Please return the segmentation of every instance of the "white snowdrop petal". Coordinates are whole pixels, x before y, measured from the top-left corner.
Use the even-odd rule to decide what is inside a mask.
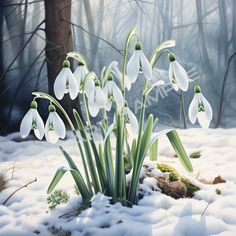
[[[205,111],[207,118],[209,121],[210,122],[211,122],[213,115],[212,107],[211,106],[207,100],[202,94],[201,92],[200,95],[199,94],[201,100],[202,100]]]
[[[152,69],[150,64],[148,60],[142,51],[141,51],[140,55],[140,59],[143,72],[144,75],[147,80],[151,80],[152,78]]]
[[[34,117],[36,123],[37,129],[34,129],[34,132],[37,138],[41,140],[42,140],[42,139],[44,135],[44,125],[43,121],[38,112],[37,109],[34,109],[33,113],[33,117]]]
[[[185,70],[177,61],[172,61],[174,62],[169,62],[172,64],[175,78],[178,86],[181,90],[186,91],[188,90],[189,82],[188,76],[186,71]]]
[[[95,98],[94,100],[96,101],[94,101],[99,108],[105,108],[106,102],[106,98],[104,93],[100,86],[96,86],[95,89]]]
[[[74,75],[77,81],[78,85],[78,87],[80,87],[82,79],[82,67],[84,66],[77,66],[76,70],[74,71]]]
[[[123,107],[124,105],[124,99],[121,91],[115,83],[114,81],[113,84],[113,97],[115,101],[117,106],[119,107]]]
[[[140,56],[141,50],[135,50],[133,54],[127,64],[127,75],[131,82],[131,83],[135,82],[139,74],[140,70]]]
[[[107,101],[105,107],[106,111],[110,111],[112,106],[112,101]]]
[[[135,136],[138,132],[138,122],[136,117],[132,111],[127,107],[124,108],[124,113],[127,114],[128,117],[130,122],[130,127],[132,131],[132,132]]]
[[[70,68],[64,68],[66,69],[66,73],[67,79],[69,83],[69,94],[71,99],[73,100],[77,97],[78,93],[78,84],[74,75],[71,71]]]
[[[199,94],[195,93],[193,98],[190,104],[188,111],[189,119],[192,124],[194,124],[196,121],[198,113],[198,95]]]
[[[204,112],[202,111],[200,112],[198,112],[197,116],[199,123],[200,124],[202,128],[208,128],[210,124],[210,121],[208,119],[205,110]]]
[[[122,73],[119,71],[118,66],[118,62],[114,61],[112,67],[112,71],[120,82],[122,81]],[[128,92],[131,88],[131,82],[129,78],[127,78],[129,77],[125,75],[124,80],[125,88],[127,88]]]
[[[66,134],[66,129],[64,123],[60,117],[57,113],[58,112],[51,112],[52,114],[53,125],[55,132],[60,138],[64,139]]]
[[[124,81],[125,87],[126,87],[129,92],[131,88],[131,82],[128,76],[125,75]]]
[[[86,95],[89,100],[94,100],[94,89],[95,87],[94,80],[90,78],[88,78],[85,82],[85,91]]]
[[[56,130],[51,130],[49,131],[48,132],[48,137],[47,141],[53,144],[56,144],[58,142],[59,138],[59,137],[55,131]]]
[[[31,108],[25,115],[21,122],[20,127],[20,133],[22,138],[26,138],[29,134],[31,130],[32,126],[33,116],[33,108]]]
[[[45,137],[48,142],[50,142],[49,139],[48,135],[49,127],[49,123],[53,122],[52,121],[51,116],[51,112],[50,112],[46,122],[45,125]]]
[[[169,69],[168,73],[170,82],[171,82],[172,86],[175,91],[178,91],[179,88],[178,88],[177,84],[173,82],[173,78],[175,81],[174,74],[173,65],[171,61],[169,65]]]
[[[66,89],[66,71],[65,69],[67,68],[62,68],[62,69],[56,78],[54,84],[54,92],[57,99],[62,99],[65,93]]]
[[[103,92],[107,99],[108,97],[108,84],[106,83],[103,89]]]
[[[90,100],[88,100],[88,104],[89,112],[92,117],[96,117],[99,111],[99,106],[98,108],[97,104],[94,104],[96,103]]]

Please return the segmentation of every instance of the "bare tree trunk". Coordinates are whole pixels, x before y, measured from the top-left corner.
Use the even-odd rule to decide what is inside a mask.
[[[203,65],[205,65],[204,69],[208,71],[212,74],[213,71],[212,66],[210,62],[209,56],[208,54],[206,45],[205,40],[205,35],[203,25],[203,23],[202,18],[203,20],[202,11],[202,0],[195,0],[196,4],[197,16],[197,21],[199,36],[199,45],[200,47],[203,60]]]
[[[73,50],[72,34],[71,29],[71,25],[67,22],[71,22],[71,0],[45,0],[45,22],[46,44],[46,49],[45,47],[46,53],[47,66],[48,80],[48,90],[50,95],[54,96],[53,86],[56,77],[62,68],[63,61],[66,57],[66,53]],[[71,101],[68,95],[65,96],[63,100],[64,107],[71,117],[72,115],[72,109],[75,105],[75,102]],[[76,108],[80,108],[78,99],[76,103],[79,106]],[[62,19],[68,20],[66,21]]]
[[[227,27],[226,10],[225,1],[223,0],[218,0],[219,11],[220,25],[220,40],[219,38],[220,44],[220,49],[222,50],[219,50],[221,56],[221,52],[224,55],[223,60],[223,64],[225,67],[228,57],[228,32]]]
[[[3,5],[5,5],[3,12],[3,15],[5,18],[6,23],[8,32],[11,39],[12,52],[14,53],[18,52],[21,46],[22,36],[24,39],[24,35],[22,35],[21,36],[22,23],[22,18],[21,9],[20,5],[17,5],[19,2],[15,0],[5,0],[1,1]],[[21,64],[20,58],[18,58],[17,62]],[[16,5],[6,6],[9,4],[13,4],[16,3]],[[21,35],[20,37],[15,38],[16,35]]]
[[[233,18],[232,20],[233,24],[232,35],[232,40],[231,38],[233,45],[233,50],[236,51],[236,1],[234,0],[232,0],[232,14]],[[234,76],[236,76],[236,60],[234,63]]]
[[[3,56],[2,44],[3,40],[3,14],[2,1],[0,1],[0,77],[1,77],[4,71]],[[2,109],[0,109],[0,133],[1,134],[3,130],[3,119],[2,121],[3,114],[1,114],[2,113]],[[3,85],[4,87],[4,83],[3,82],[2,84],[0,80],[0,106],[2,107],[2,103],[3,99],[1,99],[2,95],[1,97],[1,91],[3,91],[4,90]]]

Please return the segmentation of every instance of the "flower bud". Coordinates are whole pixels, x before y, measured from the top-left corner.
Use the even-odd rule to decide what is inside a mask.
[[[141,50],[142,48],[141,42],[139,40],[135,45],[135,50]]]
[[[51,104],[50,104],[48,108],[48,111],[51,112],[55,112],[56,110],[55,106]]]
[[[196,85],[194,88],[194,92],[197,93],[201,93],[201,89],[199,85]]]
[[[108,81],[112,81],[113,79],[111,74],[109,74],[107,78]]]
[[[173,53],[169,53],[168,56],[168,58],[170,62],[175,61],[175,55]]]
[[[70,62],[68,60],[64,60],[63,63],[63,67],[68,68],[70,67]]]
[[[100,82],[97,78],[95,81],[95,86],[100,86]]]
[[[37,109],[37,102],[33,100],[31,103],[30,107],[36,109]]]

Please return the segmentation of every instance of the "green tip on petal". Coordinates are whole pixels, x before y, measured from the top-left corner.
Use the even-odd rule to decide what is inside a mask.
[[[50,104],[48,108],[48,111],[51,112],[55,112],[56,110],[55,106],[51,104]]]
[[[194,88],[194,92],[197,93],[201,93],[201,89],[199,85],[196,85]]]
[[[69,68],[70,66],[70,62],[68,60],[64,60],[63,63],[63,67]]]
[[[36,109],[37,109],[37,102],[36,101],[32,101],[31,104],[31,106],[29,107]]]
[[[168,58],[170,62],[175,61],[175,55],[173,53],[169,53],[168,56]]]
[[[128,107],[128,103],[129,102],[125,101],[125,107]]]
[[[108,81],[112,81],[112,75],[110,73],[107,78]]]
[[[142,46],[140,41],[138,41],[135,45],[135,50],[141,50]]]
[[[80,61],[78,61],[78,66],[84,66],[84,63]]]
[[[95,81],[95,86],[100,86],[100,82],[97,78]]]

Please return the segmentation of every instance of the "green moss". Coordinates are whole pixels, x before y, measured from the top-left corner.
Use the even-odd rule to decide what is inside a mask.
[[[195,152],[194,152],[190,154],[190,158],[195,159],[200,158],[201,154],[201,152],[199,151]]]
[[[161,172],[165,173],[169,173],[169,177],[171,182],[174,181],[176,181],[180,179],[180,176],[176,170],[172,167],[168,165],[164,164],[157,164],[157,167]]]
[[[200,188],[192,183],[187,179],[182,177],[174,168],[168,165],[164,164],[157,164],[157,168],[162,172],[165,173],[169,173],[169,179],[171,182],[180,180],[180,181],[186,185],[187,189],[187,196],[189,197],[193,197],[194,193],[199,190],[200,190]]]
[[[193,196],[195,192],[200,190],[200,188],[192,183],[188,180],[184,178],[181,178],[181,181],[186,185],[187,189],[187,196],[193,197],[191,196]]]
[[[47,202],[49,206],[50,211],[51,210],[55,208],[57,208],[55,207],[61,204],[64,204],[68,202],[70,197],[65,191],[61,190],[55,190],[52,194],[51,193],[47,199]]]
[[[217,188],[215,191],[217,195],[220,195],[222,193],[220,189]]]

